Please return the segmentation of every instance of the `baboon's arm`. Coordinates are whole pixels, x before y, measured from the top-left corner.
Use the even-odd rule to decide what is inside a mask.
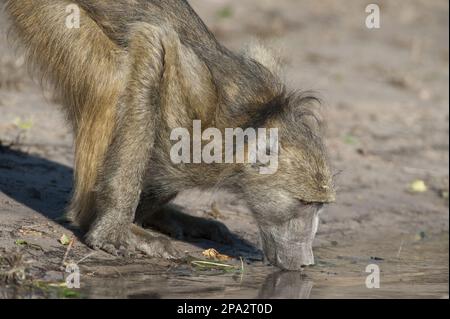
[[[134,27],[129,48],[129,70],[127,87],[118,107],[118,121],[115,136],[108,150],[105,161],[96,186],[96,205],[97,217],[87,235],[87,242],[90,246],[102,249],[116,255],[121,248],[142,250],[149,254],[159,256],[169,254],[167,244],[160,239],[141,235],[144,231],[133,231],[137,228],[132,225],[139,202],[146,173],[152,169],[148,164],[155,138],[156,124],[160,119],[160,84],[162,75],[164,71],[164,60],[165,50],[163,46],[164,36],[160,30],[147,24],[142,23]]]

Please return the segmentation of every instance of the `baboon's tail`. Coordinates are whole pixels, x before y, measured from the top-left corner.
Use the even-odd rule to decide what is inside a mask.
[[[1,0],[5,5],[5,11],[10,21],[12,33],[24,47],[29,62],[39,71],[43,79],[54,85],[58,94],[62,96],[70,120],[74,128],[75,140],[75,186],[69,216],[73,221],[86,230],[96,213],[93,206],[95,194],[94,190],[96,179],[115,128],[116,107],[124,81],[121,69],[123,53],[103,32],[99,26],[80,8],[72,6],[77,1],[61,0]],[[78,13],[80,14],[80,24],[78,29],[76,21]]]

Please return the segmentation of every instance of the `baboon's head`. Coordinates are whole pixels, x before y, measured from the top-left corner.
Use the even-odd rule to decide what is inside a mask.
[[[265,175],[261,173],[261,165],[246,165],[244,169],[243,188],[244,195],[258,223],[261,235],[263,247],[266,257],[271,263],[283,269],[290,270],[298,270],[305,266],[314,264],[314,259],[312,251],[312,243],[316,233],[319,221],[318,217],[325,204],[335,201],[335,193],[331,173],[327,161],[327,155],[320,134],[320,122],[308,106],[313,98],[293,95],[281,100],[282,106],[272,105],[266,114],[267,118],[263,126],[267,128],[278,128],[278,170],[273,174]]]

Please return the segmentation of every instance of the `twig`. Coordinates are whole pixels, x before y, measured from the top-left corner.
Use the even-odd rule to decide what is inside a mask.
[[[397,254],[397,258],[399,258],[401,253],[404,242],[403,238],[402,240]]]
[[[216,267],[231,268],[235,268],[235,266],[231,265],[224,264],[215,262],[203,261],[197,260],[199,261],[192,261],[191,264],[201,267]]]
[[[88,254],[82,258],[77,262],[78,265],[82,262],[94,255],[96,254],[96,252],[92,252]]]
[[[113,270],[117,272],[117,273],[120,277],[121,278],[123,279],[123,277],[121,273],[117,267],[113,267]]]
[[[240,257],[241,265],[241,273],[240,280],[240,284],[242,284],[244,275],[244,264],[243,259],[244,258]]]
[[[48,223],[40,223],[38,224],[28,225],[24,225],[19,228],[24,229],[28,229],[35,230],[40,227],[44,226],[48,226]]]
[[[69,253],[73,246],[74,245],[75,239],[76,238],[72,237],[68,245],[62,261],[62,266],[64,267]]]

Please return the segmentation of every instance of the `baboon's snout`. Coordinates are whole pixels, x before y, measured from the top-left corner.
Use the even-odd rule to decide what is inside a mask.
[[[315,208],[304,212],[298,216],[285,222],[280,225],[260,226],[262,244],[265,256],[271,264],[285,270],[301,270],[304,266],[314,265],[314,257],[312,249],[313,240],[317,231],[319,220],[319,209]]]

